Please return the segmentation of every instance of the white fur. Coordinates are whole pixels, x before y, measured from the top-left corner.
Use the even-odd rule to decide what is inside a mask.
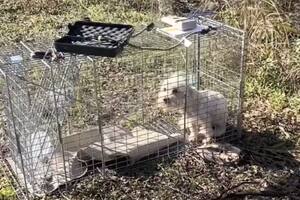
[[[186,76],[181,73],[173,73],[170,77],[162,82],[160,90],[158,94],[158,98],[157,103],[164,111],[177,111],[182,114],[182,116],[178,123],[183,130],[184,126],[184,118],[185,98],[185,94],[187,94],[186,99],[186,124],[185,128],[191,132],[187,138],[188,141],[193,141],[198,139],[203,136],[205,140],[209,140],[213,137],[217,137],[223,135],[226,130],[226,124],[228,116],[228,111],[226,98],[220,93],[215,91],[209,90],[201,90],[199,91],[187,84],[186,88]]]

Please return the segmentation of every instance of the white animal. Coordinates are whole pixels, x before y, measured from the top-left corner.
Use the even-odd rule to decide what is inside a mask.
[[[204,143],[208,142],[211,138],[220,136],[224,134],[226,130],[226,124],[228,116],[227,100],[221,93],[210,90],[201,90],[199,91],[192,87],[189,82],[187,83],[185,74],[179,73],[177,72],[172,74],[162,82],[157,101],[158,106],[165,111],[176,111],[181,113],[181,118],[178,123],[181,129],[189,130],[190,134],[186,137],[187,141],[194,141],[202,138]],[[186,111],[186,117],[184,117],[185,109]]]
[[[58,114],[59,120],[59,122],[62,122],[65,118],[65,112],[74,104],[76,100],[75,96],[75,92],[73,88],[69,87],[68,88],[62,89],[56,89],[54,94],[53,90],[48,91],[44,94],[43,98],[47,98],[46,101],[46,105],[43,111],[43,116],[47,118],[51,117],[55,117],[56,114]],[[39,106],[45,102],[38,102],[36,106]],[[55,103],[57,104],[55,108]],[[54,99],[55,96],[56,102]]]

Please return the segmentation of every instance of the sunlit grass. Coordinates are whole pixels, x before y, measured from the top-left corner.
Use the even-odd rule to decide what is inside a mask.
[[[238,0],[231,1],[199,0],[199,1],[205,9],[209,3],[214,2],[219,5],[218,10],[217,19],[238,28],[246,30],[248,43],[247,50],[246,70],[247,76],[245,87],[246,104],[253,104],[249,113],[253,113],[255,108],[261,112],[269,112],[261,114],[270,115],[281,113],[284,111],[296,113],[300,121],[300,39],[296,40],[296,35],[300,33],[294,26],[288,14],[296,1],[290,0],[285,1],[275,0]],[[124,0],[120,1],[116,0],[109,1],[99,0],[53,0],[49,1],[45,0],[4,0],[0,7],[0,45],[22,40],[43,39],[49,39],[58,36],[58,31],[67,24],[87,16],[96,21],[119,23],[127,23],[135,25],[149,23],[159,12],[152,12],[157,10],[157,1],[153,0]],[[0,178],[0,198],[9,199],[15,199],[15,194],[6,178]],[[128,127],[133,126],[135,122],[139,120],[140,116],[133,116],[129,121]],[[205,186],[211,182],[211,179],[205,177],[198,180],[194,179],[195,183],[207,182]],[[282,135],[289,135],[291,141],[300,141],[297,135],[287,133]],[[82,104],[76,105],[75,112],[81,112],[85,109]],[[86,118],[78,118],[79,124],[84,126]],[[279,148],[286,149],[289,147],[284,144]],[[167,174],[171,178],[179,175]],[[253,140],[253,144],[257,146],[257,140]],[[258,125],[264,127],[263,121]],[[255,117],[249,117],[245,120],[250,120]],[[88,115],[85,113],[79,113],[83,116]],[[262,109],[257,107],[264,105]],[[262,103],[256,105],[257,101]],[[125,6],[121,5],[125,2]],[[246,175],[242,173],[238,175]],[[234,176],[239,180],[238,176]]]

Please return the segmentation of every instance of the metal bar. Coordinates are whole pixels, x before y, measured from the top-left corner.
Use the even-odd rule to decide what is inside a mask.
[[[144,66],[146,62],[144,54],[144,52],[141,57],[142,61],[142,66],[139,70],[139,73],[141,73],[141,89],[142,87],[141,92],[142,92],[141,96],[142,106],[141,104],[142,108],[142,122],[144,126],[145,120],[144,105],[145,105],[144,102],[144,69],[143,71],[144,67]]]
[[[198,19],[201,20],[208,22],[212,24],[214,24],[224,28],[230,29],[236,32],[241,35],[245,34],[244,33],[244,31],[233,27],[220,22],[218,22],[214,20],[201,16],[198,16]]]
[[[53,71],[53,66],[50,65],[50,74],[52,81],[52,89],[53,93],[54,105],[56,112],[55,111],[56,117],[57,131],[59,139],[59,142],[61,147],[63,162],[64,173],[65,177],[65,178],[66,183],[68,179],[67,178],[66,163],[64,147],[62,136],[61,127],[59,120],[59,115],[58,117],[59,112],[57,104],[56,93],[55,85],[55,81]],[[67,188],[67,185],[66,186]]]
[[[3,67],[0,67],[0,71],[3,76],[6,77],[6,74],[2,68]],[[6,64],[0,57],[0,63],[4,65],[6,65]]]
[[[49,85],[51,85],[55,87],[54,82],[55,82],[54,79],[53,66],[48,64],[48,63],[43,60],[42,61],[42,62],[46,67],[50,69],[52,84],[49,81]],[[61,78],[62,79],[60,83],[60,88],[63,86],[64,82],[68,82],[64,78],[67,73],[70,66],[69,66],[65,68],[64,67],[64,72]],[[30,113],[34,114],[37,110],[39,108],[37,105],[32,107],[37,109],[33,109]],[[42,85],[38,88],[40,88],[39,93],[43,89],[47,91],[48,90],[50,90],[50,86],[49,88],[44,88]],[[28,51],[33,52],[30,48],[23,43],[22,44]],[[44,99],[43,104],[41,108],[42,110],[45,106],[47,101],[48,100]],[[63,154],[64,166],[65,174],[66,176],[65,160],[64,156],[64,152],[63,150]],[[34,137],[38,127],[37,126],[34,132]],[[40,120],[42,113],[43,112],[40,112],[40,116],[38,117]],[[61,133],[61,128],[59,124],[58,128]],[[49,132],[53,132],[54,133],[55,131],[51,129]],[[38,96],[35,97],[36,102],[38,102],[37,99]],[[54,94],[58,93],[52,90],[52,91]],[[55,117],[58,117],[58,112],[55,112],[57,116]],[[51,127],[49,126],[48,125],[47,131],[48,133],[48,129]],[[41,82],[45,82],[46,79],[42,79],[45,80]],[[44,146],[45,139],[42,146]],[[59,99],[58,97],[56,101],[60,100]],[[61,141],[61,140],[59,137],[59,141]],[[63,145],[62,142],[61,143],[61,145]],[[52,153],[51,158],[53,155]],[[38,158],[40,155],[39,153],[39,155]],[[55,109],[57,109],[56,107]],[[54,135],[53,133],[52,135]],[[55,98],[56,100],[56,97]],[[48,121],[49,123],[49,120]]]
[[[186,46],[185,51],[186,55],[185,64],[185,93],[184,110],[184,141],[186,141],[187,130],[186,129],[187,113],[187,103],[188,99],[187,98],[188,94],[187,96],[188,88],[188,49]]]
[[[215,80],[215,81],[227,86],[233,89],[239,89],[226,83],[225,82],[218,79],[217,78],[210,75],[204,72],[202,72],[202,75],[204,75],[210,78]]]
[[[34,98],[35,100],[36,101],[31,104],[35,106],[32,106],[29,112],[30,113],[36,113],[34,112],[38,109],[36,105],[38,97],[40,97],[42,89],[43,88],[39,88],[37,92],[36,91]],[[23,42],[21,41],[20,43],[26,50],[30,52],[30,54],[34,53],[34,51],[28,46]],[[39,85],[44,85],[46,80],[46,78],[42,78],[42,79]],[[44,60],[40,60],[43,62],[41,63],[44,63],[46,67],[50,69],[50,67]],[[45,77],[45,74],[44,75]]]
[[[104,144],[104,137],[102,129],[102,119],[101,115],[102,109],[101,111],[101,106],[100,101],[101,103],[101,97],[98,96],[102,94],[101,93],[100,87],[98,84],[100,80],[100,76],[99,78],[98,75],[95,61],[93,58],[89,57],[87,58],[91,61],[92,61],[93,66],[94,78],[95,96],[97,111],[98,129],[100,137],[101,149],[101,154],[102,164],[101,168],[102,172],[102,175],[105,176],[105,169]]]
[[[20,42],[22,46],[26,49],[31,53],[34,53],[34,51],[23,42]],[[49,69],[51,70],[51,66],[43,59],[42,58],[41,63],[42,63]],[[62,84],[64,82],[69,82],[65,80],[64,73],[61,77],[60,74],[56,74],[56,76],[60,76],[58,77],[62,80]],[[34,98],[37,102],[37,100],[39,96],[39,92],[37,92]],[[34,113],[36,106],[32,106],[32,109],[34,109],[30,111],[30,113]],[[43,77],[41,84],[39,85],[44,85],[44,83],[46,79],[44,78]],[[48,51],[45,53],[48,53],[49,49]],[[34,103],[31,105],[35,105]],[[49,84],[51,84],[50,82]],[[70,58],[71,60],[71,57]]]
[[[11,114],[13,127],[15,135],[17,147],[20,158],[22,171],[23,175],[24,181],[26,192],[26,198],[29,199],[28,188],[27,184],[27,180],[24,167],[24,161],[23,159],[21,147],[19,135],[17,132],[17,130],[15,120],[13,107],[12,102],[10,91],[9,84],[9,80],[7,76],[6,75],[6,80],[8,96],[8,102],[9,100]]]
[[[242,122],[243,118],[242,116],[244,92],[244,84],[245,80],[244,71],[245,60],[246,52],[246,45],[247,37],[246,39],[246,34],[244,31],[243,35],[243,39],[242,41],[241,52],[240,69],[240,82],[239,95],[238,110],[238,114],[237,129],[239,136],[241,136]]]
[[[18,188],[21,188],[21,185],[19,181],[15,175],[9,164],[7,160],[3,159],[0,159],[0,163],[1,170],[3,170],[6,176],[12,180],[13,181],[8,181],[10,185],[15,191],[17,199],[28,199],[28,198],[22,189],[21,190]],[[0,174],[1,176],[1,172]]]
[[[201,38],[199,34],[197,36],[197,90],[201,89],[200,88],[201,81],[200,77],[201,65],[200,61],[201,57],[200,52],[201,54],[200,50],[201,52]]]

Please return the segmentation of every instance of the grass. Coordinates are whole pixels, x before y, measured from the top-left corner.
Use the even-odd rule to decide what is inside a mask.
[[[193,4],[208,8],[209,1],[217,12],[216,18],[235,27],[247,30],[248,48],[246,63],[246,69],[247,75],[245,89],[246,97],[244,119],[245,136],[238,145],[245,153],[246,165],[223,167],[199,162],[200,157],[191,151],[184,157],[172,162],[156,167],[157,172],[149,178],[135,178],[123,176],[116,176],[114,180],[107,180],[97,177],[93,186],[89,186],[89,179],[79,184],[68,194],[70,198],[85,199],[93,198],[122,199],[143,199],[149,197],[155,197],[159,199],[216,198],[223,192],[242,181],[258,181],[264,190],[273,192],[290,191],[292,196],[295,192],[294,188],[297,172],[294,167],[300,159],[299,153],[300,141],[299,137],[300,107],[300,48],[299,31],[295,24],[296,15],[300,12],[297,8],[299,3],[295,0],[280,1],[276,0],[262,0],[213,1],[201,0],[192,2]],[[133,0],[129,1],[124,0],[125,7],[120,6],[120,1],[114,0],[109,2],[90,0],[55,0],[51,1],[25,0],[0,0],[0,46],[22,40],[33,40],[43,38],[57,37],[57,31],[65,31],[61,28],[68,23],[79,19],[88,16],[97,21],[130,23],[135,25],[149,22],[156,16],[152,12],[158,8],[156,1]],[[9,186],[6,179],[1,178],[0,197],[8,198],[14,198],[13,190]],[[257,190],[251,184],[239,190],[252,192]],[[80,119],[83,125],[85,119]],[[281,166],[276,169],[275,165]]]
[[[147,21],[151,20],[151,16],[145,12],[137,12],[136,10],[127,8],[127,12],[124,12],[124,8],[120,6],[103,3],[95,4],[90,3],[85,5],[83,1],[79,4],[79,1],[63,0],[57,0],[51,1],[50,5],[44,1],[22,0],[15,0],[17,1],[7,2],[0,7],[1,17],[0,33],[2,36],[0,39],[0,44],[3,44],[15,41],[26,40],[32,40],[36,38],[51,37],[57,36],[56,31],[61,27],[66,25],[71,22],[82,18],[88,16],[97,21],[108,22],[117,22],[130,23],[136,25],[142,22],[146,23]]]
[[[290,99],[297,99],[299,96],[300,80],[300,72],[299,39],[297,39],[297,32],[299,34],[299,30],[297,30],[290,18],[287,11],[289,8],[281,5],[280,1],[272,0],[264,1],[239,1],[236,4],[228,3],[224,5],[224,11],[221,11],[218,17],[222,19],[226,22],[240,28],[247,30],[247,35],[249,42],[247,64],[248,79],[247,83],[249,87],[246,88],[247,96],[252,98],[256,97],[261,98],[267,97],[273,106],[275,110],[281,110],[287,107],[291,107],[295,112],[299,112],[299,107],[289,103]],[[292,4],[294,2],[288,1]]]
[[[2,172],[2,170],[0,167],[0,176],[1,174],[0,179],[0,199],[15,199],[16,197],[15,191],[14,190],[11,186],[10,182],[9,182],[10,180],[6,177],[1,175],[5,172]]]

